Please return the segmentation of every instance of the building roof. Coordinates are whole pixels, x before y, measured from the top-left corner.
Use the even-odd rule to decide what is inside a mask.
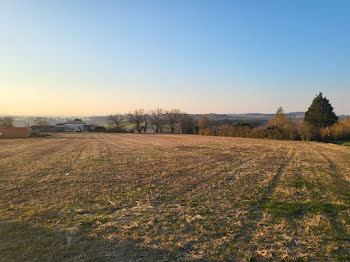
[[[80,119],[77,119],[73,120],[68,120],[63,124],[80,124],[87,125],[87,123],[86,123]]]

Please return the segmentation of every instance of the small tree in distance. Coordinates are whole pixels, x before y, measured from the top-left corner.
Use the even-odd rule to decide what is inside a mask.
[[[43,117],[38,117],[34,119],[34,124],[38,126],[49,126],[50,124],[47,118]]]
[[[12,117],[2,117],[4,118],[0,118],[0,126],[8,127],[12,127],[14,126],[13,121],[14,123],[14,118]]]
[[[123,126],[123,123],[125,119],[125,115],[121,114],[113,114],[109,116],[108,120],[110,124],[115,125],[117,130],[119,131],[122,130]]]
[[[276,116],[270,119],[267,125],[267,127],[270,132],[270,134],[271,138],[278,139],[288,139],[292,140],[296,138],[297,134],[296,133],[296,129],[293,124],[289,116],[285,114],[283,108],[279,107],[276,112]]]
[[[143,127],[144,133],[146,133],[149,125],[150,119],[150,118],[149,114],[145,113],[143,115],[143,120],[144,124]]]
[[[161,108],[157,108],[156,110],[151,112],[151,124],[155,126],[155,131],[156,133],[160,133],[162,128],[162,126],[164,122],[164,110]]]
[[[193,134],[195,131],[195,122],[193,118],[193,117],[186,113],[182,113],[180,117],[180,127],[181,133],[186,134]]]
[[[203,130],[210,127],[210,125],[209,120],[207,116],[204,116],[200,118],[198,122],[198,126],[200,130],[201,129]]]
[[[134,110],[134,113],[130,114],[130,122],[134,124],[135,126],[136,131],[139,133],[141,133],[142,128],[142,124],[144,120],[144,109],[138,109]]]
[[[174,133],[176,124],[177,124],[180,119],[181,111],[177,109],[173,109],[169,111],[166,111],[165,115],[165,119],[166,118],[171,130],[171,133]]]

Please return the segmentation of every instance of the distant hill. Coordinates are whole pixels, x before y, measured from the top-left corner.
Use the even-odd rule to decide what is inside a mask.
[[[269,120],[270,119],[276,115],[274,114],[255,113],[235,114],[220,114],[210,113],[208,114],[192,114],[193,117],[197,120],[204,116],[206,116],[211,120],[211,124],[217,126],[225,124],[230,125],[234,123],[241,122],[245,122],[250,124],[253,126],[261,126],[266,124]],[[293,119],[303,119],[305,114],[304,112],[292,112],[290,113],[286,113]]]
[[[254,113],[234,114],[222,114],[210,113],[208,114],[191,114],[192,116],[197,117],[207,116],[209,118],[239,118],[243,117],[262,118],[271,118],[275,116],[275,114]],[[290,117],[297,118],[304,118],[305,112],[289,112],[291,113],[287,113]]]

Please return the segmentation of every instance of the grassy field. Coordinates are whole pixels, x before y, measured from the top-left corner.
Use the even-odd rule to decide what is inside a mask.
[[[350,148],[337,145],[319,143],[179,135],[93,134],[58,134],[52,137],[42,138],[0,140],[0,261],[245,261],[350,261]]]

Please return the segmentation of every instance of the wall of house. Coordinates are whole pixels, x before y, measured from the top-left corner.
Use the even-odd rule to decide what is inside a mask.
[[[65,124],[65,131],[74,132],[84,132],[85,130],[85,125],[81,124]]]
[[[29,137],[30,135],[30,128],[28,127],[4,127],[0,126],[0,134],[1,132],[0,138],[22,138]]]

